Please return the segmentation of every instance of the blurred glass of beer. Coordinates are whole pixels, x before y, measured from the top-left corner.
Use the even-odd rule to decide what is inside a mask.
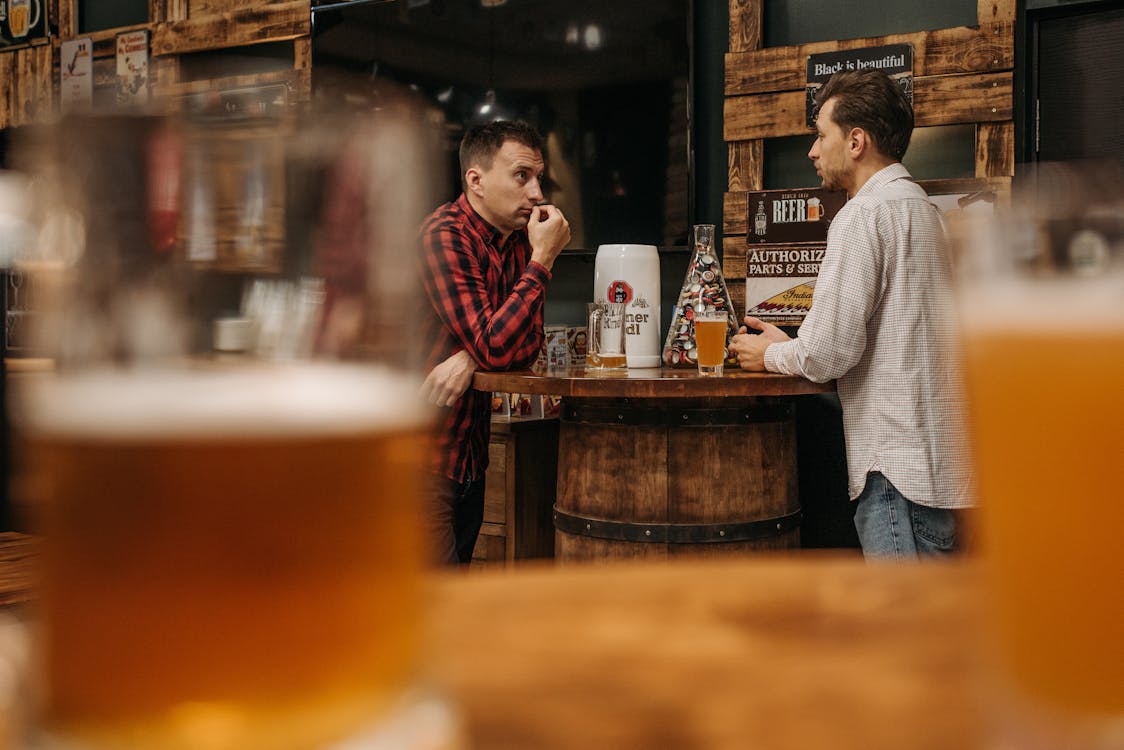
[[[43,253],[51,258],[58,292],[45,301],[39,341],[57,369],[17,396],[29,478],[44,546],[39,647],[44,692],[38,738],[43,748],[183,750],[310,750],[363,741],[362,746],[452,748],[416,737],[442,738],[440,702],[420,678],[421,572],[425,559],[418,518],[432,415],[417,396],[420,376],[411,328],[417,226],[431,206],[423,180],[442,151],[425,147],[413,106],[385,92],[378,107],[331,117],[269,116],[269,106],[243,122],[218,110],[183,119],[117,114],[64,121],[54,137],[34,145],[42,154]],[[251,322],[235,356],[211,347],[212,322],[233,309]]]
[[[216,748],[318,748],[386,712],[410,685],[418,663],[421,545],[415,517],[427,423],[413,406],[416,382],[398,375],[343,366],[293,366],[193,374],[87,374],[44,382],[27,396],[29,450],[38,474],[46,480],[41,529],[46,543],[43,600],[47,730],[77,747]]]
[[[1124,747],[1124,641],[1119,637],[1124,608],[1119,589],[1124,570],[1117,548],[1117,530],[1124,518],[1117,488],[1124,482],[1121,458],[1124,454],[1124,312],[1124,196],[1115,193],[1116,205],[1098,211],[1095,203],[1068,207],[1026,202],[1019,213],[977,223],[962,260],[960,309],[967,394],[981,518],[980,538],[993,631],[991,641],[1003,687],[1002,746],[1094,748]]]

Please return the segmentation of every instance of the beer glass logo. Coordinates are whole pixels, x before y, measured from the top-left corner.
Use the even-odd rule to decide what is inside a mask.
[[[818,221],[823,215],[823,208],[820,199],[814,197],[807,200],[807,221]]]
[[[25,38],[28,34],[30,29],[38,23],[41,10],[41,0],[9,0],[7,22],[11,36],[15,39]]]

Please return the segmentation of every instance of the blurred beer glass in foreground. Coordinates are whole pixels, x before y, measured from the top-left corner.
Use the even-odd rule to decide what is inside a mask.
[[[977,472],[981,553],[985,565],[993,650],[1000,680],[997,747],[1106,749],[1124,747],[1124,595],[1124,559],[1119,550],[1124,472],[1124,198],[1119,171],[1046,164],[1015,186],[1010,209],[960,227],[958,269],[960,312],[971,434]]]
[[[42,204],[40,252],[56,294],[45,304],[42,349],[56,360],[56,372],[17,395],[34,507],[44,541],[39,638],[42,700],[34,747],[259,749],[351,747],[451,747],[449,715],[419,690],[422,547],[416,515],[430,416],[418,400],[411,322],[415,231],[430,202],[426,180],[434,158],[412,107],[384,95],[378,108],[344,117],[267,116],[270,102],[257,102],[243,118],[203,101],[183,119],[119,116],[65,119],[33,145]],[[244,340],[219,359],[211,350],[212,321],[233,315],[246,320]]]

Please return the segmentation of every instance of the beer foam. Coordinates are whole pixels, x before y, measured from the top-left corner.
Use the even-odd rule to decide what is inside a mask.
[[[418,393],[419,380],[387,369],[338,364],[304,365],[251,366],[237,369],[164,372],[99,371],[75,375],[46,376],[21,388],[13,404],[13,415],[31,432],[88,439],[115,439],[269,437],[339,436],[367,431],[385,432],[422,427],[433,415]]]
[[[960,290],[958,303],[961,325],[967,332],[987,330],[1031,331],[1063,333],[1099,332],[1124,329],[1124,274],[1110,273],[1096,278],[1061,277],[1012,280],[993,280],[968,284]]]

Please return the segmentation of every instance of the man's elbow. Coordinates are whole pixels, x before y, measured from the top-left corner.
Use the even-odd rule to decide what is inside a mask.
[[[479,361],[481,370],[495,372],[525,369],[531,366],[537,357],[537,352],[531,356],[515,356],[511,351],[487,351]]]
[[[844,375],[850,370],[853,364],[830,359],[825,361],[810,357],[803,362],[800,371],[803,377],[815,383],[824,383],[835,380]]]

